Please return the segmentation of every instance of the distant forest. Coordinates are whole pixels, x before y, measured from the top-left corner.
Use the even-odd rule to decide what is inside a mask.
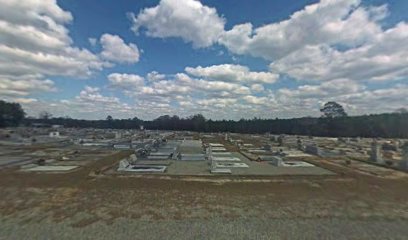
[[[322,110],[323,116],[318,118],[310,117],[287,119],[242,119],[238,121],[230,120],[215,120],[207,119],[201,114],[194,115],[186,118],[182,118],[175,116],[164,115],[150,121],[145,121],[137,118],[129,119],[115,119],[109,116],[104,120],[80,120],[67,117],[61,117],[53,118],[51,114],[45,113],[40,114],[40,118],[21,118],[25,115],[19,104],[11,103],[6,104],[14,104],[3,109],[5,102],[0,100],[0,127],[23,125],[30,126],[34,124],[59,125],[72,128],[95,128],[128,129],[138,129],[143,125],[145,129],[156,130],[183,130],[203,132],[224,132],[247,133],[258,133],[285,134],[337,137],[373,137],[396,138],[408,138],[408,114],[405,110],[400,112],[358,116],[348,116],[339,104],[332,102],[327,103]],[[12,113],[5,113],[10,110]]]

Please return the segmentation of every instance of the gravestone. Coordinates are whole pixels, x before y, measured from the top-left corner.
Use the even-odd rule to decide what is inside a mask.
[[[128,161],[125,159],[124,159],[120,161],[119,164],[118,171],[123,171],[127,169],[130,165]]]
[[[408,170],[408,142],[405,142],[405,144],[401,146],[402,154],[402,158],[399,164],[399,167],[404,170]]]
[[[299,137],[297,140],[297,149],[302,151],[303,149],[303,143],[301,139]]]
[[[377,163],[382,164],[384,163],[384,161],[382,157],[381,151],[381,147],[376,140],[371,143],[371,147],[370,160]]]
[[[393,143],[385,143],[382,145],[382,149],[388,151],[398,151],[398,147]]]
[[[285,136],[283,135],[279,135],[278,140],[277,138],[279,146],[283,146],[284,144],[284,140]]]
[[[305,152],[311,154],[320,156],[321,155],[321,151],[319,147],[318,146],[314,144],[315,145],[307,145],[305,149]]]
[[[283,165],[283,161],[281,157],[277,156],[273,156],[270,162],[270,164],[272,164],[274,166],[281,166]]]
[[[115,139],[121,139],[122,137],[122,133],[120,132],[115,132]]]
[[[267,144],[263,146],[262,149],[268,151],[272,151],[272,146],[268,144]]]
[[[137,160],[137,156],[135,154],[131,154],[129,157],[129,163],[131,164],[135,164]]]

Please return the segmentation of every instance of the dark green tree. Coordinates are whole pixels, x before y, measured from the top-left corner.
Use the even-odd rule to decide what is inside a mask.
[[[205,118],[202,114],[197,114],[190,117],[191,122],[192,120],[193,130],[198,131],[203,131],[205,128],[206,119]]]
[[[346,117],[347,115],[342,105],[338,104],[337,102],[331,101],[329,102],[327,102],[320,110],[323,114],[323,116],[329,118]]]
[[[20,124],[21,123],[25,116],[25,112],[24,111],[19,103],[11,103],[4,101],[0,100],[0,127],[12,126],[16,126]]]

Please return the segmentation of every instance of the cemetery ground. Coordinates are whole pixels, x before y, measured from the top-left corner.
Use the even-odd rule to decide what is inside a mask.
[[[0,239],[168,239],[316,239],[316,236],[325,239],[404,239],[408,234],[408,198],[406,173],[392,170],[393,174],[381,175],[359,170],[352,166],[359,166],[359,162],[353,160],[347,167],[341,159],[330,161],[318,156],[307,161],[337,174],[330,176],[212,176],[208,177],[155,175],[119,176],[101,174],[104,167],[117,163],[119,159],[129,155],[129,151],[120,151],[84,166],[77,170],[61,174],[21,172],[10,169],[2,169],[0,175]]]

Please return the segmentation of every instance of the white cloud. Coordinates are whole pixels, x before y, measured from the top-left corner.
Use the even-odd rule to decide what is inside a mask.
[[[214,98],[210,99],[201,99],[196,101],[195,103],[204,107],[205,108],[219,108],[221,109],[230,107],[238,101],[237,99],[231,98]]]
[[[240,65],[226,64],[219,65],[215,65],[207,67],[203,67],[199,66],[195,68],[189,67],[185,68],[185,71],[189,74],[197,77],[201,77],[205,78],[209,80],[216,80],[228,82],[237,82],[248,83],[252,82],[265,83],[274,83],[278,79],[279,75],[274,73],[266,72],[254,72],[250,71],[248,67]]]
[[[0,0],[0,78],[1,94],[4,95],[26,96],[32,93],[39,92],[55,91],[54,83],[48,78],[52,76],[66,76],[78,78],[85,78],[91,75],[93,72],[109,66],[110,64],[101,60],[98,56],[85,49],[81,49],[73,46],[73,42],[65,25],[71,23],[73,18],[70,12],[65,11],[58,6],[56,0],[45,0],[41,1],[31,0],[24,1],[10,0]]]
[[[219,42],[224,45],[231,51],[238,54],[248,54],[253,56],[262,57],[269,60],[276,60],[308,45],[324,44],[341,44],[352,47],[371,40],[376,35],[382,31],[377,21],[382,20],[387,14],[387,10],[385,6],[367,8],[359,7],[361,0],[322,0],[321,2],[307,6],[303,9],[291,15],[289,19],[281,22],[267,24],[258,28],[254,29],[251,23],[247,23],[234,26],[231,30],[227,31],[220,37]]]
[[[108,79],[112,87],[121,88],[127,90],[129,90],[139,88],[144,86],[144,78],[138,75],[134,74],[127,74],[113,73],[109,75],[108,74]]]
[[[157,6],[143,9],[136,17],[134,14],[129,14],[133,23],[132,30],[137,33],[143,27],[147,29],[146,33],[148,36],[161,38],[174,37],[180,37],[186,42],[191,42],[194,47],[208,47],[217,41],[224,28],[225,20],[217,14],[216,9],[205,6],[200,2],[196,0],[185,0],[181,1],[177,0],[161,0]]]
[[[136,75],[118,74],[118,73],[109,75],[110,85],[120,88],[124,94],[134,99],[135,103],[135,108],[139,110],[140,116],[149,119],[165,114],[179,114],[182,116],[188,116],[194,113],[204,112],[211,113],[215,116],[214,108],[221,109],[224,107],[232,107],[238,104],[240,97],[251,94],[251,88],[235,82],[211,81],[198,78],[193,78],[184,73],[180,73],[167,76],[163,75],[158,79],[151,81],[145,81],[143,86],[141,77]],[[155,71],[154,76],[159,75]]]
[[[0,75],[0,95],[5,96],[10,96],[14,97],[19,96],[26,96],[34,92],[46,92],[55,91],[56,89],[53,81],[46,79],[41,79],[41,76],[35,75],[29,75],[14,77],[15,76]]]
[[[179,74],[174,79],[155,82],[151,85],[142,87],[139,91],[133,91],[134,104],[123,103],[118,97],[103,95],[99,88],[86,86],[75,98],[61,101],[45,102],[40,100],[20,98],[17,102],[21,102],[30,115],[34,115],[43,110],[49,111],[56,116],[69,115],[73,117],[104,118],[108,115],[126,118],[136,116],[146,119],[152,119],[165,114],[184,116],[188,116],[195,113],[202,113],[207,117],[215,119],[234,119],[260,117],[265,118],[286,117],[320,116],[319,107],[327,101],[336,101],[343,105],[350,115],[360,115],[364,113],[375,113],[390,112],[399,107],[407,106],[408,87],[405,83],[382,89],[369,89],[357,82],[346,79],[340,79],[313,85],[303,85],[292,89],[266,90],[260,95],[253,95],[249,93],[221,96],[227,87],[215,90],[210,87],[204,87],[204,80],[190,78],[184,74]]]
[[[255,92],[261,92],[265,90],[263,86],[264,85],[258,84],[254,84],[252,85],[251,86],[251,90]]]
[[[101,70],[104,66],[108,66],[107,64],[100,61],[99,58],[87,50],[82,50],[75,48],[68,47],[64,49],[61,49],[60,53],[56,54],[44,52],[35,52],[0,44],[0,72],[16,76],[20,75],[37,74],[48,75],[63,76],[86,77],[92,74],[93,70]]]
[[[151,82],[163,80],[165,79],[165,75],[163,74],[161,74],[156,71],[153,71],[147,74],[147,80]]]
[[[51,0],[39,1],[30,1],[0,0],[1,9],[0,12],[0,72],[3,74],[23,75],[32,74],[37,74],[67,76],[89,76],[93,70],[99,70],[107,64],[99,60],[99,58],[87,50],[71,47],[72,41],[68,34],[68,31],[64,25],[72,22],[72,15],[59,7],[56,2]]]
[[[285,73],[299,80],[315,80],[326,81],[338,78],[346,78],[354,80],[391,80],[403,78],[408,76],[408,46],[404,43],[408,42],[408,24],[401,23],[396,26],[381,33],[376,35],[372,42],[346,51],[339,51],[326,45],[312,46],[308,46],[297,51],[277,61],[273,62],[270,66],[272,71],[281,73]]]
[[[249,95],[248,96],[244,96],[243,99],[249,103],[251,104],[262,105],[266,105],[268,104],[268,100],[270,100],[266,97],[260,97]]]
[[[115,97],[108,97],[101,95],[100,90],[98,87],[94,87],[86,86],[85,87],[75,99],[81,102],[86,103],[93,103],[112,104],[116,104],[121,103],[119,99]]]
[[[148,99],[161,100],[170,98],[175,99],[182,96],[188,96],[192,95],[203,98],[210,97],[219,97],[236,96],[250,94],[251,92],[250,88],[237,83],[218,81],[211,81],[203,79],[193,78],[184,73],[179,73],[168,79],[163,75],[163,80],[151,81],[146,85],[140,88],[139,91],[129,91],[130,87],[125,90],[126,94],[135,97],[135,99]]]
[[[14,0],[0,0],[0,85],[2,94],[25,96],[37,92],[55,91],[54,83],[49,78],[56,76],[64,76],[74,78],[87,78],[95,72],[114,65],[110,61],[124,63],[133,63],[139,61],[139,53],[135,44],[125,44],[121,38],[115,35],[105,34],[100,39],[103,51],[99,54],[95,54],[88,50],[75,47],[67,29],[66,25],[71,23],[73,19],[71,13],[60,8],[55,0],[45,0],[41,1],[35,0],[20,1]],[[97,39],[89,38],[90,44],[95,45]]]
[[[135,107],[123,102],[119,98],[112,96],[104,96],[98,87],[85,86],[83,90],[75,97],[71,99],[67,99],[51,101],[44,101],[39,99],[21,98],[14,99],[14,101],[20,102],[29,116],[37,116],[39,112],[46,111],[51,113],[55,116],[68,116],[80,119],[105,119],[109,114],[115,118],[129,118],[134,117],[137,111]]]
[[[26,104],[31,103],[38,102],[38,99],[30,98],[15,98],[14,97],[13,102],[21,103],[22,104]]]
[[[139,61],[139,51],[136,45],[131,43],[127,45],[119,36],[115,35],[107,34],[103,34],[100,39],[100,42],[102,46],[103,50],[101,53],[102,58],[111,61],[121,63],[135,63]]]
[[[250,55],[264,58],[273,62],[270,65],[271,72],[290,76],[301,81],[330,81],[338,79],[348,79],[356,81],[385,81],[402,79],[408,77],[408,48],[406,42],[408,42],[408,24],[402,21],[393,27],[384,30],[379,22],[389,14],[386,5],[378,6],[363,6],[360,0],[322,0],[318,3],[306,6],[303,10],[298,11],[291,15],[289,19],[280,22],[268,24],[254,29],[251,23],[238,24],[222,35],[219,42],[227,47],[233,53]]]
[[[371,90],[367,90],[344,95],[339,97],[339,101],[344,102],[348,107],[352,114],[356,115],[360,115],[362,113],[375,113],[392,112],[396,109],[401,108],[406,108],[408,105],[408,84],[398,84],[391,87],[379,89]]]
[[[354,81],[346,79],[338,79],[327,82],[324,82],[319,85],[302,85],[295,89],[289,89],[283,88],[278,90],[279,94],[283,94],[287,97],[298,99],[313,98],[319,99],[328,98],[335,98],[342,95],[360,92],[366,88],[364,86]]]
[[[408,76],[408,25],[404,22],[383,30],[380,23],[388,14],[386,6],[372,7],[362,6],[360,0],[323,0],[291,15],[287,20],[255,27],[250,23],[238,24],[228,31],[224,31],[225,20],[217,14],[216,10],[194,0],[179,1],[173,0],[162,0],[157,6],[143,9],[137,16],[133,16],[133,29],[136,33],[145,28],[147,36],[164,38],[169,37],[179,37],[197,47],[207,47],[217,43],[226,46],[230,52],[264,58],[271,62],[269,71],[251,71],[248,67],[236,64],[226,64],[192,67],[186,67],[184,72],[168,75],[153,71],[144,76],[134,74],[114,73],[108,75],[109,86],[108,90],[117,89],[135,101],[130,104],[123,102],[115,90],[105,95],[100,88],[86,86],[75,98],[58,101],[45,101],[31,97],[31,93],[55,91],[54,81],[48,79],[53,76],[86,77],[115,63],[138,63],[140,53],[136,45],[124,42],[118,35],[103,34],[99,41],[103,51],[99,54],[75,47],[66,27],[73,19],[70,13],[61,9],[55,1],[12,1],[0,0],[0,96],[22,103],[29,114],[46,110],[57,116],[69,115],[73,117],[104,118],[108,115],[116,117],[138,117],[149,119],[165,114],[185,116],[201,112],[207,117],[233,119],[260,117],[285,117],[320,116],[319,107],[326,101],[336,101],[342,104],[351,115],[357,114],[386,112],[408,105],[408,86],[397,81],[380,85],[372,81],[403,80]],[[307,83],[289,88],[268,87],[285,75]],[[97,40],[89,38],[91,46],[98,44]]]
[[[213,93],[217,92],[221,93],[225,91],[235,95],[249,94],[250,90],[249,88],[240,84],[221,81],[210,81],[201,79],[197,79],[191,78],[187,75],[183,73],[178,73],[180,74],[176,74],[177,84],[183,86],[187,86],[196,91],[200,91],[206,93]]]
[[[344,106],[347,112],[351,115],[357,115],[375,113],[393,112],[394,110],[408,105],[408,98],[404,97],[408,94],[408,85],[404,84],[398,84],[394,86],[387,87],[380,89],[369,89],[365,86],[354,81],[346,79],[339,79],[314,85],[304,85],[300,86],[295,89],[280,89],[274,93],[274,97],[280,106],[282,106],[282,114],[287,114],[287,116],[293,116],[294,113],[298,116],[320,116],[319,107],[326,102],[330,101],[334,101],[338,102]]]

